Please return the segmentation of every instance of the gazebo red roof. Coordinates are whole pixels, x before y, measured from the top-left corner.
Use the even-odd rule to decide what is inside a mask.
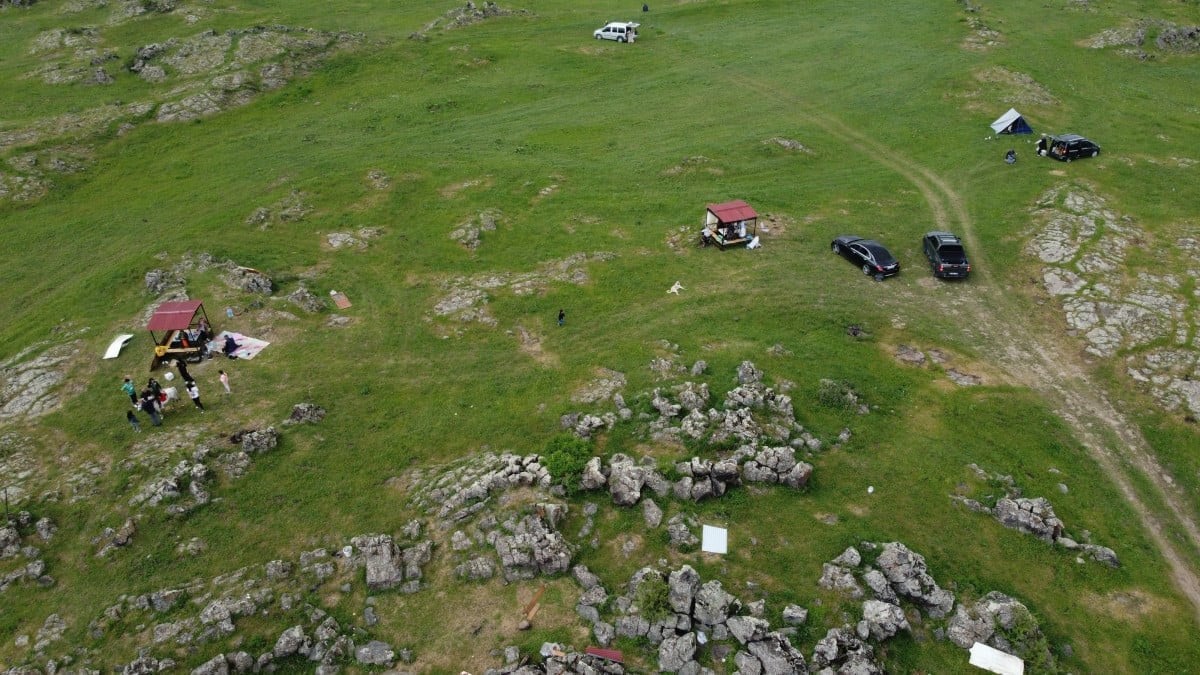
[[[742,200],[734,200],[729,202],[708,205],[707,209],[711,212],[723,223],[734,222],[744,220],[757,219],[757,214],[749,204]]]
[[[151,331],[159,331],[176,330],[188,328],[195,313],[203,305],[201,300],[188,300],[186,301],[174,301],[164,302],[154,313],[146,327]]]

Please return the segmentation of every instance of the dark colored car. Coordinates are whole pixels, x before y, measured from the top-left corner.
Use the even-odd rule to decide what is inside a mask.
[[[1081,136],[1074,134],[1067,134],[1056,136],[1043,136],[1037,143],[1038,155],[1051,157],[1060,161],[1068,162],[1083,157],[1096,157],[1100,152],[1100,147],[1095,143]]]
[[[931,269],[935,277],[942,278],[965,278],[969,275],[971,268],[961,240],[955,235],[948,232],[934,231],[926,234],[923,239],[923,250],[931,265]]]
[[[860,267],[865,275],[874,277],[878,281],[882,281],[885,277],[897,274],[900,270],[900,264],[884,246],[876,241],[850,235],[842,235],[832,241],[831,250]]]

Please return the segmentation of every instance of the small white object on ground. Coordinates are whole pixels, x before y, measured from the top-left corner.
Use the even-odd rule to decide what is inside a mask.
[[[164,375],[164,379],[167,381],[171,381],[175,378],[173,373],[168,371]]]
[[[701,550],[704,552],[724,554],[728,552],[728,540],[727,529],[708,525],[703,525],[702,530],[702,543]]]
[[[676,281],[673,286],[666,292],[670,294],[674,294],[678,295],[680,290],[685,290],[685,288],[681,285],[679,281]]]
[[[868,494],[873,494],[874,490],[874,487],[872,486],[868,486],[867,490]]]

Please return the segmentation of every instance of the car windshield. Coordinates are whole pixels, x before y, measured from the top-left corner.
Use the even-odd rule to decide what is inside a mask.
[[[960,263],[965,262],[965,251],[961,246],[955,245],[942,245],[938,250],[940,256],[943,261],[947,263]]]

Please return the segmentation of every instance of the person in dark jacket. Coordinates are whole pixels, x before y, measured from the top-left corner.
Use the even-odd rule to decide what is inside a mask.
[[[188,371],[185,363],[183,359],[176,359],[176,366],[180,376],[185,383],[193,380]]]
[[[223,348],[223,352],[229,359],[237,359],[235,353],[239,346],[231,335],[226,335]]]

